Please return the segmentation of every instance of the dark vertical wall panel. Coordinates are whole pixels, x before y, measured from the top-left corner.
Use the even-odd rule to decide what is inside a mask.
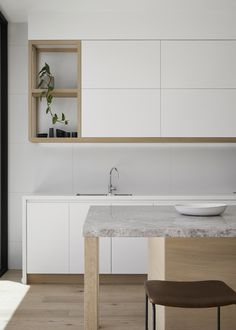
[[[0,276],[8,269],[8,25],[7,21],[0,11],[0,127],[1,131],[0,134],[0,138],[1,172],[1,203],[0,207],[1,217],[0,222],[1,231],[0,233],[1,237],[0,241],[1,249],[1,261]]]

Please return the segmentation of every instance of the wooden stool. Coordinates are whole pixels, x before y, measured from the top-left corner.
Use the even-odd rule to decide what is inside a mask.
[[[217,329],[220,330],[220,307],[228,305],[236,304],[236,292],[224,283],[225,282],[212,280],[208,281],[184,282],[165,281],[155,280],[149,280],[145,282],[146,300],[146,310],[145,329],[148,330],[148,298],[152,305],[153,315],[153,330],[156,330],[156,310],[155,305],[159,305],[171,307],[190,308],[204,308],[217,307]]]

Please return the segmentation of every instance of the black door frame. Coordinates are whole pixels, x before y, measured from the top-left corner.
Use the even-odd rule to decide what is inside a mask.
[[[0,133],[1,155],[1,203],[0,210],[1,214],[0,225],[1,231],[0,235],[1,235],[0,241],[1,253],[0,276],[4,274],[8,269],[8,22],[4,16],[0,11],[0,76],[0,123],[1,129]]]

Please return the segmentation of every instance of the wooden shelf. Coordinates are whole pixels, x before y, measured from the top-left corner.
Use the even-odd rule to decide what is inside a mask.
[[[37,47],[38,52],[43,52],[41,53],[50,52],[60,52],[75,53],[77,52],[77,48],[49,48],[51,47],[45,48],[47,47],[43,48]]]
[[[40,138],[34,137],[30,139],[31,142],[38,143],[69,143],[78,142],[79,138],[74,138],[70,137],[66,138],[67,137],[58,138],[60,137],[48,138],[50,137],[44,138]]]
[[[76,89],[55,89],[52,91],[52,95],[56,97],[77,97],[78,95],[78,90]],[[37,97],[39,97],[44,90],[45,89],[32,89],[32,96]]]

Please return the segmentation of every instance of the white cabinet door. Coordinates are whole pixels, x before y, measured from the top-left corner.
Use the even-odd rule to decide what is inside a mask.
[[[82,137],[158,137],[160,136],[160,89],[88,89],[82,91]]]
[[[117,41],[82,41],[82,87],[85,88],[160,88],[160,41],[121,41],[115,40]]]
[[[112,237],[112,274],[148,274],[148,238],[124,237]],[[127,206],[138,205],[151,206],[153,203],[141,203],[137,202],[131,203],[125,203],[115,203],[112,205],[129,205]]]
[[[112,239],[112,274],[144,274],[148,273],[148,238],[136,238],[116,237]]]
[[[70,273],[84,273],[84,246],[83,229],[83,225],[87,215],[90,205],[89,203],[70,203],[70,238]],[[100,258],[99,272],[104,274],[111,273],[111,238],[100,238],[99,240],[100,244],[99,248]],[[109,205],[105,203],[94,203],[91,205]]]
[[[50,273],[56,274],[57,273],[69,273],[69,211],[67,203],[45,202],[27,203],[27,273],[49,274]]]
[[[236,110],[236,91],[232,89],[224,89],[220,90],[210,89],[171,89],[162,91],[162,137],[232,137],[236,136]]]
[[[185,41],[162,41],[161,46],[161,84],[162,88],[236,88],[236,41]]]
[[[82,137],[160,137],[160,41],[150,41],[83,41],[82,47]]]

